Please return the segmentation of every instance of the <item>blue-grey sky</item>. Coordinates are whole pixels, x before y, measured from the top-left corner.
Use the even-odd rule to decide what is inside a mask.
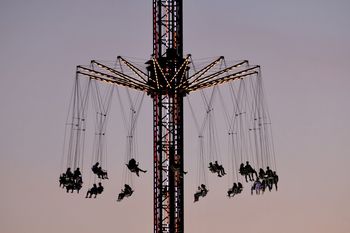
[[[348,174],[350,161],[350,130],[349,121],[350,79],[348,69],[350,65],[350,2],[346,0],[327,1],[323,0],[265,1],[193,0],[184,2],[184,50],[195,58],[211,57],[222,55],[232,60],[248,59],[254,64],[260,64],[262,68],[265,90],[273,125],[277,164],[280,177],[280,190],[259,197],[246,194],[229,200],[222,194],[227,187],[227,182],[212,178],[210,195],[195,205],[191,202],[196,183],[196,155],[191,143],[194,127],[190,124],[186,125],[186,167],[190,172],[186,179],[186,193],[185,222],[186,232],[247,232],[324,233],[328,232],[347,233],[350,229],[350,183]],[[65,194],[58,186],[57,180],[60,170],[65,119],[77,64],[88,64],[91,59],[113,60],[119,55],[148,59],[152,51],[152,1],[105,0],[101,1],[0,0],[0,104],[1,108],[0,135],[0,181],[2,185],[0,203],[0,231],[9,233],[46,232],[125,232],[136,233],[152,230],[152,177],[151,172],[136,180],[136,191],[134,197],[118,204],[114,201],[122,182],[121,176],[124,158],[124,133],[117,110],[110,129],[108,163],[111,178],[106,186],[106,192],[97,200],[85,200],[82,196]],[[139,134],[140,160],[149,171],[152,167],[152,154],[150,137],[152,126],[151,101],[147,99],[143,108]],[[192,121],[187,111],[185,124]]]

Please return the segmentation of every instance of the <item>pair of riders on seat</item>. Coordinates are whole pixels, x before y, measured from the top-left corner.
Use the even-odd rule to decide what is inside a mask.
[[[205,197],[207,194],[209,190],[208,190],[204,184],[200,184],[202,185],[198,186],[198,190],[194,195],[194,202],[197,202],[199,199],[199,197]]]
[[[264,193],[264,192],[267,186],[270,192],[275,184],[276,192],[278,189],[278,185],[277,187],[278,181],[279,179],[277,174],[276,171],[272,171],[268,166],[266,172],[263,171],[263,169],[260,169],[259,173],[259,177],[254,183],[251,189],[251,195],[255,189],[256,194]],[[265,174],[266,175],[262,176],[264,172]],[[260,174],[261,176],[263,178],[260,178]],[[262,181],[259,180],[261,179]]]
[[[119,202],[123,200],[125,196],[126,197],[130,197],[133,194],[134,190],[132,190],[132,188],[127,184],[125,184],[124,187],[125,188],[121,190],[121,193],[119,193],[117,201]]]
[[[78,166],[74,172],[74,173],[72,172],[70,167],[68,167],[65,173],[62,173],[59,178],[59,186],[65,188],[67,192],[71,191],[73,193],[75,189],[79,194],[79,192],[82,187],[83,182],[82,179],[82,175]]]
[[[260,179],[264,179],[269,177],[273,177],[273,171],[268,167],[270,166],[267,166],[266,171],[266,173],[263,168],[260,168],[259,173],[259,177]]]
[[[236,195],[236,194],[240,194],[242,192],[243,188],[242,184],[239,182],[237,183],[233,183],[233,187],[229,189],[227,193],[229,198],[230,198]]]
[[[126,164],[126,165],[131,172],[135,172],[137,176],[139,176],[139,172],[141,172],[145,173],[148,171],[144,170],[143,170],[138,167],[139,165],[138,161],[137,163],[136,160],[133,158],[129,160],[128,164]]]
[[[278,188],[277,184],[279,179],[277,174],[276,171],[272,171],[269,167],[268,165],[265,173],[264,169],[260,168],[259,173],[259,178],[264,181],[269,189],[270,192],[275,184],[276,192]]]
[[[219,165],[217,161],[215,161],[214,165],[211,161],[209,164],[209,167],[208,167],[211,172],[213,173],[217,173],[219,177],[221,177],[225,175],[226,174],[224,169],[222,165]]]
[[[257,177],[257,172],[252,167],[249,163],[250,162],[246,161],[246,165],[243,164],[245,163],[241,163],[239,170],[239,173],[243,176],[245,177],[246,182],[248,182],[248,177],[249,179],[249,181],[254,181],[254,174],[256,179],[258,176]]]
[[[98,186],[95,184],[93,184],[93,187],[87,191],[86,198],[91,198],[93,194],[94,195],[95,195],[94,197],[95,199],[97,195],[102,193],[104,189],[104,188],[101,183],[100,181],[98,184]]]
[[[95,162],[97,163],[91,167],[93,168],[91,168],[94,174],[95,174],[99,177],[97,178],[104,179],[108,179],[108,176],[107,171],[103,170],[101,166],[99,166],[99,162]]]

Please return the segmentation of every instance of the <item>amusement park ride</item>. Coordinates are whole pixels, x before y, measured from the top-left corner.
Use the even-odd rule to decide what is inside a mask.
[[[193,63],[191,55],[183,55],[183,0],[153,0],[153,53],[144,68],[118,55],[115,66],[100,61],[92,60],[89,66],[77,66],[75,83],[68,130],[67,151],[65,155],[67,162],[66,172],[61,174],[59,183],[69,191],[79,191],[82,187],[82,177],[79,169],[84,152],[83,148],[86,122],[86,109],[89,93],[93,96],[95,105],[97,109],[94,152],[95,156],[92,171],[100,180],[99,184],[89,189],[85,197],[94,197],[103,192],[102,180],[108,179],[107,171],[103,169],[104,140],[111,97],[115,86],[120,86],[136,90],[151,97],[153,101],[153,178],[154,200],[153,208],[155,233],[184,233],[184,228],[184,156],[184,98],[194,92],[199,92],[206,88],[212,88],[222,84],[230,85],[236,102],[235,111],[231,120],[229,135],[236,144],[243,145],[243,137],[251,140],[254,146],[247,152],[240,150],[233,150],[236,154],[234,166],[241,164],[240,168],[233,168],[247,180],[255,182],[250,190],[256,192],[265,191],[265,187],[271,191],[273,185],[277,188],[278,176],[267,166],[275,169],[272,139],[269,135],[269,117],[262,98],[260,67],[256,65],[250,65],[246,59],[227,66],[223,56],[218,57],[211,62],[197,69],[191,68]],[[134,131],[139,110],[142,100],[131,102],[132,108],[130,126],[128,130],[128,146],[130,151],[127,166],[129,173],[135,173],[138,177],[140,172],[147,172],[140,168],[136,158],[132,157]],[[243,111],[244,105],[238,100],[249,95],[253,101],[251,109],[251,125],[238,119],[248,114]],[[222,165],[212,161],[207,169],[221,177],[226,174]],[[243,186],[238,180],[237,174],[237,182],[227,192],[229,198],[242,192]],[[96,85],[99,81],[109,83],[111,87],[105,96],[101,96]],[[134,191],[130,185],[126,183],[123,190],[118,197],[118,201],[131,196]],[[205,184],[201,183],[198,188],[198,192],[194,195],[195,201],[206,195],[208,191]],[[242,83],[240,89],[233,88],[231,83],[236,80]],[[80,80],[85,76],[88,84],[84,87]],[[245,136],[238,131],[247,125]],[[247,91],[250,86],[251,94],[243,93],[244,85]],[[252,153],[256,155],[244,157],[243,153]],[[255,172],[254,166],[259,166],[261,171]],[[213,109],[208,104],[207,115]],[[251,157],[251,164],[247,162]]]

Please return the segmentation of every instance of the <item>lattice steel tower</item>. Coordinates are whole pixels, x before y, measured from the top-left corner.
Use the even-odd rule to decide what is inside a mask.
[[[150,83],[155,89],[151,94],[153,99],[154,155],[154,232],[184,232],[184,184],[182,176],[183,168],[184,145],[183,130],[183,98],[186,92],[186,85],[182,82],[187,79],[188,70],[183,54],[183,33],[182,10],[182,0],[171,1],[163,0],[153,0],[153,61],[150,61],[149,71]],[[180,172],[175,172],[173,168],[175,161],[180,168]],[[155,66],[151,64],[159,63]],[[178,86],[183,83],[182,87]]]

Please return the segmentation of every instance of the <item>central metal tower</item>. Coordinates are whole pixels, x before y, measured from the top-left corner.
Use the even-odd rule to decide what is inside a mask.
[[[155,90],[150,94],[153,99],[154,155],[154,233],[169,232],[184,232],[184,200],[183,196],[184,192],[183,169],[184,143],[183,132],[183,98],[185,94],[186,84],[181,88],[179,84],[186,80],[188,75],[187,63],[183,57],[183,33],[182,10],[182,0],[168,1],[170,0],[153,0],[153,58],[149,63],[148,71],[149,73],[149,83]]]

